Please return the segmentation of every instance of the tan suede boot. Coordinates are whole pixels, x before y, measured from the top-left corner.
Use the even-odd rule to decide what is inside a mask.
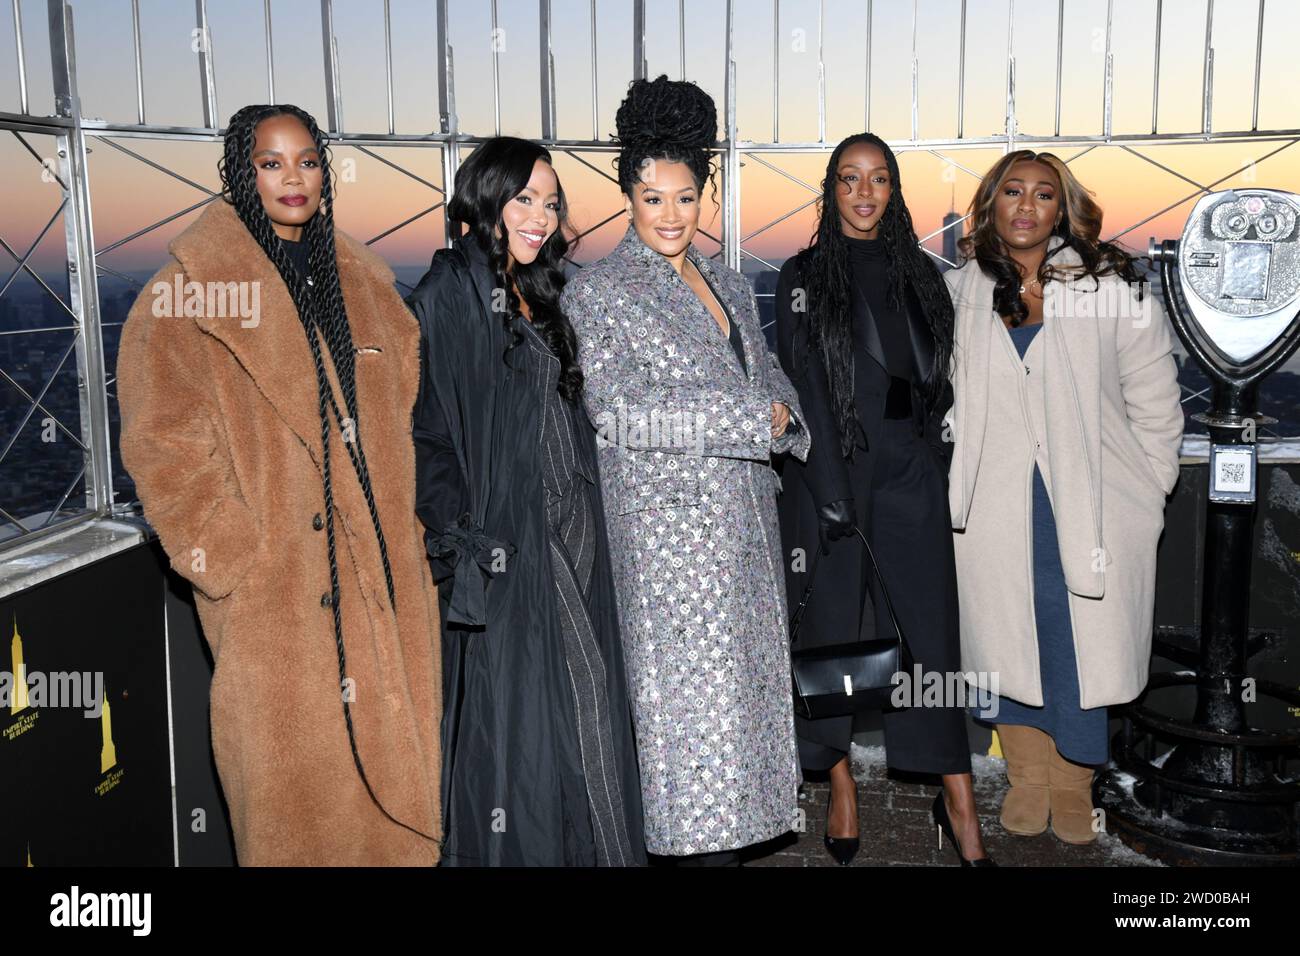
[[[1050,755],[1056,752],[1050,737],[1044,731],[1028,726],[998,724],[997,729],[1002,750],[1006,760],[1007,775],[1011,786],[1004,799],[1000,817],[1002,825],[1008,832],[1023,836],[1035,836],[1047,830],[1050,808],[1048,766]]]
[[[1051,825],[1054,834],[1065,843],[1079,845],[1091,843],[1097,839],[1098,833],[1093,828],[1093,807],[1091,789],[1093,770],[1090,766],[1076,764],[1061,756],[1052,743],[1050,747],[1049,778]]]

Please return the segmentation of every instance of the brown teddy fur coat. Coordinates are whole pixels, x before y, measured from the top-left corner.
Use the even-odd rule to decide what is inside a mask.
[[[193,583],[199,614],[215,663],[210,699],[213,751],[230,810],[239,860],[244,865],[431,865],[438,861],[438,844],[388,819],[373,803],[357,773],[345,726],[331,609],[324,602],[331,585],[323,519],[322,446],[316,381],[310,348],[288,288],[231,206],[219,198],[169,247],[173,257],[140,294],[123,329],[117,371],[122,421],[121,452],[143,506],[175,569]],[[341,285],[354,340],[360,435],[392,567],[397,612],[389,606],[379,547],[363,494],[337,427],[332,429],[331,455],[342,621],[357,747],[374,792],[390,815],[419,832],[440,839],[440,649],[437,601],[414,507],[414,457],[410,423],[420,372],[419,326],[393,288],[393,273],[375,254],[339,231],[336,242]],[[256,290],[259,312],[243,318],[218,296],[206,303],[175,301],[177,275],[182,283],[241,283],[247,304]],[[327,358],[328,374],[341,409],[341,391]]]

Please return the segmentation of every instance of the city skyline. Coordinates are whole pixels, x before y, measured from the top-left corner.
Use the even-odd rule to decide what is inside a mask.
[[[825,64],[826,142],[819,152],[744,154],[739,184],[741,235],[747,237],[814,196],[795,180],[818,187],[830,147],[868,122],[865,8],[848,0],[827,0],[819,50],[817,0],[784,0],[774,44],[772,4],[750,0],[735,19],[738,142],[807,142],[818,139],[819,59]],[[1105,210],[1104,237],[1116,235],[1133,251],[1144,252],[1148,237],[1176,237],[1199,184],[1300,189],[1300,152],[1288,143],[1190,142],[1057,147]],[[1005,133],[1007,0],[967,0],[965,84],[959,83],[959,0],[917,0],[917,129],[921,138],[957,136],[959,89],[963,89],[962,135],[978,137]],[[430,146],[335,147],[338,226],[374,246],[393,266],[423,264],[444,241],[441,209],[388,233],[442,198],[435,191],[385,164],[384,159],[441,186],[440,150]],[[552,0],[557,136],[608,143],[616,108],[632,74],[632,0],[598,0],[595,104],[591,84],[588,0]],[[96,245],[101,250],[202,199],[204,194],[91,136],[89,167]],[[192,4],[145,0],[140,4],[144,106],[150,124],[202,125]],[[119,124],[137,121],[129,0],[74,0],[83,114]],[[382,4],[377,0],[335,3],[344,130],[358,134],[387,132]],[[685,37],[679,36],[675,5],[653,8],[644,31],[647,75],[684,73],[714,96],[722,122],[724,0],[689,0]],[[438,130],[433,5],[392,0],[393,117],[397,132],[417,136]],[[879,1],[871,21],[869,126],[891,142],[911,137],[913,3]],[[218,117],[268,97],[261,0],[227,0],[209,6]],[[1069,0],[1062,32],[1061,133],[1095,136],[1102,128],[1105,0]],[[500,132],[534,138],[541,136],[537,6],[532,0],[499,0]],[[951,204],[964,214],[978,179],[1004,148],[899,152],[903,188],[921,236],[938,231]],[[1136,0],[1114,11],[1112,132],[1118,136],[1151,132],[1155,0]],[[1011,48],[1016,57],[1016,131],[1025,137],[1054,132],[1056,5],[1017,7]],[[295,102],[326,123],[318,0],[273,0],[276,100]],[[1162,132],[1198,132],[1205,0],[1187,0],[1162,25],[1159,114]],[[448,30],[454,50],[456,111],[461,132],[490,136],[495,129],[490,4],[451,3]],[[1251,122],[1255,16],[1233,16],[1221,3],[1214,13],[1213,129],[1248,129]],[[25,249],[58,205],[59,188],[19,141],[0,140],[0,200],[6,205],[5,239]],[[1300,62],[1282,54],[1277,36],[1300,31],[1297,5],[1268,0],[1262,54],[1259,129],[1296,126],[1285,92],[1300,84]],[[587,151],[578,158],[556,151],[556,168],[571,199],[573,225],[582,232],[621,210],[609,152]],[[210,189],[217,188],[215,143],[118,138],[114,141]],[[43,1],[22,0],[30,112],[52,112]],[[103,255],[103,265],[128,273],[161,263],[167,245],[198,213],[191,213]],[[779,261],[807,243],[814,220],[811,206],[762,232],[743,247],[762,260]],[[17,110],[11,12],[0,10],[0,110]],[[623,234],[617,217],[586,239],[579,262],[603,256]],[[33,259],[44,270],[63,257],[60,231],[52,229]],[[721,217],[706,186],[705,229],[719,236]],[[34,151],[49,159],[50,137],[28,136]],[[779,48],[780,89],[773,90],[774,45]],[[1129,232],[1146,217],[1174,203],[1176,207]],[[942,236],[926,244],[941,254]]]
[[[1300,88],[1300,60],[1286,51],[1286,39],[1300,34],[1300,4],[1265,0],[1265,30],[1255,21],[1259,6],[1214,5],[1212,23],[1213,67],[1208,118],[1201,114],[1207,0],[1165,3],[1157,72],[1153,39],[1157,0],[1112,5],[1110,127],[1104,113],[1108,0],[1065,0],[1058,73],[1056,4],[1018,4],[1009,25],[1010,0],[966,0],[966,33],[959,31],[961,0],[875,0],[868,41],[865,3],[849,0],[783,0],[775,26],[771,0],[738,0],[735,24],[737,184],[742,271],[754,282],[763,316],[770,318],[776,266],[807,244],[815,223],[814,199],[834,144],[865,127],[899,146],[900,188],[925,247],[946,259],[981,175],[1003,155],[1008,143],[978,141],[1014,134],[1017,147],[1061,133],[1053,146],[1105,211],[1102,234],[1143,255],[1149,238],[1176,238],[1202,188],[1267,187],[1300,192],[1299,123],[1291,91]],[[52,135],[5,132],[0,138],[0,234],[8,245],[0,323],[0,367],[9,378],[0,427],[10,442],[0,479],[0,507],[27,516],[58,504],[79,508],[81,409],[74,319],[15,264],[35,242],[30,267],[61,297],[67,296],[66,247]],[[406,143],[334,144],[337,226],[371,246],[409,287],[445,240],[442,194],[441,144],[418,138],[440,130],[434,4],[392,0],[393,127]],[[115,450],[118,421],[113,379],[120,327],[136,294],[120,274],[142,283],[165,261],[167,244],[201,214],[196,206],[218,188],[219,144],[201,131],[167,138],[96,132],[87,135],[87,168],[109,401],[113,479],[120,498],[134,493]],[[597,59],[592,79],[590,0],[551,0],[556,137],[575,144],[551,149],[577,232],[595,228],[575,253],[580,264],[602,257],[627,228],[613,166],[614,117],[634,70],[632,0],[597,0]],[[537,0],[498,0],[498,33],[492,33],[489,2],[450,2],[457,127],[465,135],[542,137]],[[204,120],[193,2],[141,0],[141,96],[147,127],[202,127]],[[81,113],[92,124],[134,125],[139,122],[130,0],[72,0]],[[690,78],[714,97],[723,138],[726,0],[686,0],[687,30],[679,32],[676,4],[645,4],[645,75]],[[334,0],[343,132],[360,137],[388,133],[383,0]],[[269,96],[262,0],[208,0],[216,121]],[[327,124],[319,0],[271,0],[276,102],[294,102]],[[23,19],[27,115],[54,113],[46,2],[17,0]],[[1288,436],[1300,427],[1299,355],[1265,385],[1260,399]],[[0,5],[0,113],[21,113],[12,3]],[[721,237],[721,174],[703,190],[702,229]],[[1181,376],[1188,413],[1200,410],[1205,383],[1194,363],[1183,362]],[[1007,129],[1008,33],[1015,66],[1015,109]],[[1254,97],[1256,35],[1262,36],[1258,104]],[[1211,130],[1241,134],[1209,141],[1201,134],[1206,117]],[[1186,136],[1178,141],[1150,139],[1156,112],[1160,134]],[[718,243],[701,234],[697,244],[708,255]],[[1251,129],[1281,131],[1272,138],[1252,137]]]

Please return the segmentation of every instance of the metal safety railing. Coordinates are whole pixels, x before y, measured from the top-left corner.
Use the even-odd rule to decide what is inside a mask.
[[[0,499],[0,549],[125,506],[114,501],[111,432],[113,378],[107,373],[99,296],[100,275],[131,279],[105,263],[102,257],[196,210],[214,198],[215,192],[142,153],[139,141],[219,142],[222,135],[214,38],[208,0],[194,1],[202,127],[150,124],[146,114],[146,74],[140,1],[129,0],[134,96],[134,122],[85,117],[78,90],[72,2],[46,0],[55,112],[51,116],[32,116],[22,1],[10,0],[14,39],[18,113],[0,113],[0,133],[15,137],[38,164],[46,162],[29,141],[38,135],[51,138],[58,158],[52,170],[62,195],[55,212],[26,253],[11,247],[0,221],[0,245],[15,263],[0,300],[20,274],[36,281],[70,319],[66,327],[0,329],[0,337],[67,331],[71,340],[41,389],[27,389],[0,367],[0,390],[19,413],[7,419],[12,434],[0,436],[0,474],[15,482],[7,456],[38,413],[50,418],[42,400],[54,377],[75,354],[79,393],[79,422],[56,421],[57,430],[74,442],[84,465],[36,514],[18,514]],[[1122,150],[1192,187],[1188,193],[1108,238],[1119,238],[1241,173],[1237,167],[1211,182],[1202,182],[1138,150],[1142,144],[1245,142],[1267,144],[1258,163],[1300,141],[1300,128],[1259,129],[1266,14],[1279,0],[1257,0],[1251,126],[1247,129],[1213,129],[1215,2],[1206,0],[1198,129],[1160,129],[1162,34],[1175,5],[1156,0],[1150,132],[1115,132],[1114,0],[1106,0],[1103,37],[1101,128],[1086,135],[1062,135],[1067,0],[1057,0],[1052,131],[1022,131],[1017,122],[1015,28],[1028,0],[1006,0],[1006,61],[1001,66],[1005,96],[1002,130],[992,135],[968,136],[968,0],[958,6],[955,137],[921,137],[921,0],[863,0],[863,57],[842,75],[861,75],[865,99],[862,128],[872,128],[872,87],[883,82],[873,63],[873,26],[884,8],[910,15],[910,114],[910,135],[889,140],[896,152],[925,152],[976,180],[982,175],[951,155],[966,148],[1012,150],[1029,143],[1073,151],[1069,163],[1097,149]],[[778,268],[752,248],[753,240],[815,204],[822,190],[781,165],[784,159],[802,154],[824,154],[835,146],[827,138],[826,0],[816,2],[817,139],[804,141],[781,140],[782,0],[772,0],[772,141],[743,140],[738,136],[737,16],[761,5],[724,0],[722,133],[716,149],[720,167],[721,215],[717,256],[737,270],[747,258],[766,270]],[[431,191],[431,203],[368,239],[375,243],[446,207],[463,151],[502,131],[501,50],[491,43],[492,129],[463,130],[457,107],[455,55],[450,27],[454,3],[437,0],[434,9],[438,130],[416,133],[397,132],[394,93],[393,2],[383,0],[370,8],[383,17],[384,128],[379,131],[355,131],[345,121],[344,70],[340,61],[335,0],[320,0],[321,77],[326,127],[335,146],[369,157]],[[200,192],[196,202],[98,248],[92,214],[93,189],[87,166],[87,141],[104,145]],[[560,138],[555,53],[556,4],[537,0],[539,142],[601,176],[610,187],[611,215],[595,215],[580,234],[591,234],[622,213],[614,177],[586,157],[616,150],[602,126],[598,83],[603,23],[610,19],[609,4],[590,0],[586,13],[591,106],[590,139]],[[807,198],[748,232],[742,231],[741,167],[750,163],[797,185]],[[62,219],[69,289],[65,300],[28,263],[37,244]],[[277,102],[274,2],[262,0],[262,38],[241,36],[240,44],[264,46],[266,101]],[[648,76],[646,1],[630,0],[632,77]],[[376,150],[396,147],[437,151],[440,181],[416,173]],[[676,48],[678,75],[687,78],[687,15],[694,5],[678,0]],[[952,216],[942,228],[921,237],[923,244],[946,230],[961,230],[965,217]],[[500,0],[489,0],[493,36],[501,24]]]

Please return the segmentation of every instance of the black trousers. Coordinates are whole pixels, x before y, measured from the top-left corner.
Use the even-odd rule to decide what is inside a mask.
[[[871,453],[857,452],[849,465],[860,528],[870,542],[895,611],[916,663],[926,672],[952,673],[960,670],[958,603],[950,517],[945,481],[934,453],[917,433],[912,419],[885,419]],[[829,555],[822,556],[800,634],[799,647],[848,642],[861,637],[892,635],[892,627],[856,534],[832,543]],[[888,767],[900,770],[931,774],[970,773],[971,763],[963,699],[942,707],[929,706],[885,711],[883,718]],[[806,770],[828,770],[850,751],[853,716],[809,720],[795,716],[801,763]]]

